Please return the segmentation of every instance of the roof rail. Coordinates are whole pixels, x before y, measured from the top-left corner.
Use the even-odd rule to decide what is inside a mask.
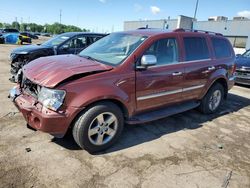
[[[177,28],[179,29],[175,29],[174,32],[197,32],[201,33],[210,34],[222,36],[224,36],[220,33],[212,32],[212,31],[198,30],[194,29],[196,30],[189,29]]]

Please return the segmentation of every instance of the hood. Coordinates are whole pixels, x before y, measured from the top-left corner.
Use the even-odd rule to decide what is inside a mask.
[[[16,48],[10,53],[15,54],[27,54],[38,50],[45,49],[49,49],[50,47],[39,45],[27,45],[25,46]]]
[[[242,66],[246,67],[250,67],[250,58],[242,57],[240,57],[236,59],[236,64],[237,68],[241,68]]]
[[[59,84],[61,82],[71,77],[83,74],[91,73],[110,70],[112,69],[112,66],[105,65],[95,61],[91,60],[75,55],[60,55],[58,56],[52,56],[40,58],[37,59],[24,66],[23,70],[23,74],[30,80],[39,85],[47,87],[52,88]]]

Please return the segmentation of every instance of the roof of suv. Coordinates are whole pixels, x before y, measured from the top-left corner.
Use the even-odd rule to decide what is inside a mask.
[[[200,35],[205,34],[210,34],[219,36],[223,36],[222,34],[208,31],[196,30],[188,30],[180,28],[178,29],[172,30],[162,29],[148,28],[150,29],[145,28],[147,29],[142,28],[144,29],[131,30],[129,31],[120,32],[123,33],[135,34],[147,36],[149,37],[150,36],[161,34],[174,32],[179,33],[195,33],[199,35],[200,33]]]

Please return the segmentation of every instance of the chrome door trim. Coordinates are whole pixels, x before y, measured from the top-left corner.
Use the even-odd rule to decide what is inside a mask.
[[[166,91],[154,94],[144,95],[146,96],[137,97],[137,100],[140,100],[138,101],[142,100],[154,98],[168,95],[173,94],[174,94],[182,92],[182,89],[177,89],[179,90]]]
[[[188,91],[201,88],[205,86],[203,83],[202,85],[192,86],[193,87],[183,88],[184,93],[186,91]]]
[[[168,64],[158,65],[157,64],[154,66],[148,67],[148,69],[150,69],[155,68],[168,66],[182,64],[192,63],[201,62],[210,61],[213,59],[209,58],[207,59],[196,60],[190,61],[183,61],[173,62]]]
[[[203,83],[202,85],[198,85],[194,86],[181,89],[174,90],[170,91],[166,91],[158,93],[146,95],[144,96],[137,97],[137,101],[139,101],[149,99],[158,97],[165,96],[178,93],[184,92],[197,89],[201,88],[205,86]]]

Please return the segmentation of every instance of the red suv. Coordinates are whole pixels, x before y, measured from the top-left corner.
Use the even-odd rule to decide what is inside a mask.
[[[234,85],[235,61],[235,54],[229,41],[220,34],[200,31],[189,31],[181,29],[171,31],[152,29],[139,30],[113,33],[101,39],[84,50],[78,55],[67,55],[53,56],[36,59],[24,67],[19,76],[19,84],[10,91],[10,96],[27,121],[29,127],[52,134],[57,137],[63,137],[67,131],[72,129],[74,139],[79,146],[91,152],[103,150],[111,146],[120,137],[124,123],[133,124],[146,122],[158,119],[198,107],[200,111],[207,114],[216,112],[227,96],[228,91]]]

